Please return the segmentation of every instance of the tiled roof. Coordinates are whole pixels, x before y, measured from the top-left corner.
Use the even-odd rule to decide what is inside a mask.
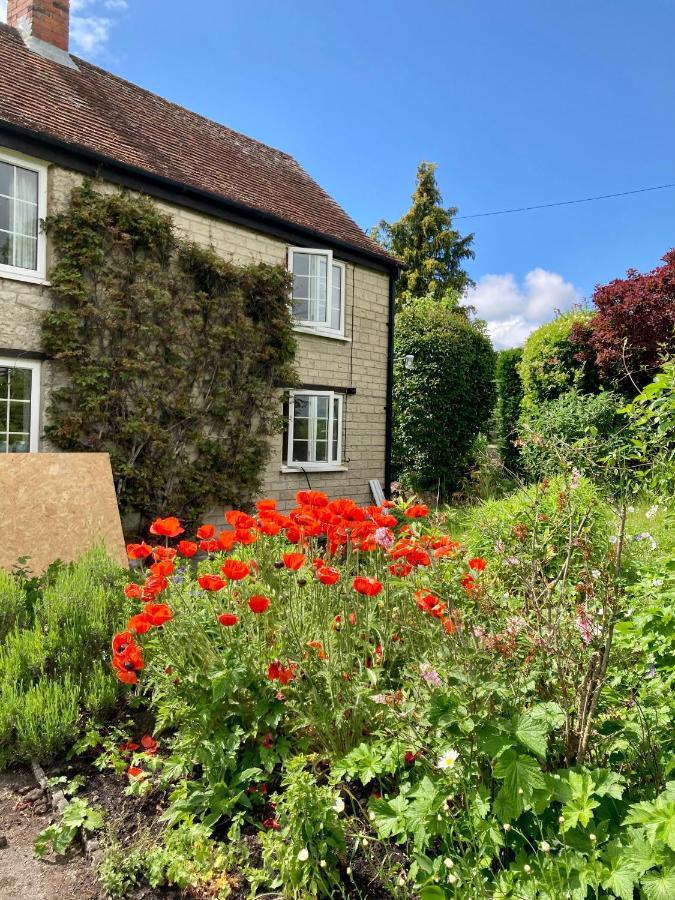
[[[152,175],[168,178],[188,187],[238,203],[363,250],[390,259],[291,156],[198,115],[73,56],[77,70],[46,59],[28,49],[17,31],[0,23],[0,122],[32,131]]]

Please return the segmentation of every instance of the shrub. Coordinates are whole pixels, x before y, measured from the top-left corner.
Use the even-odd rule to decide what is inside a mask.
[[[630,419],[632,448],[628,452],[642,468],[642,481],[668,503],[675,494],[675,357],[666,361],[662,369],[625,410]]]
[[[530,410],[521,418],[520,431],[522,441],[521,458],[523,469],[532,478],[537,479],[549,476],[560,470],[561,464],[575,467],[588,475],[600,477],[601,462],[624,443],[628,420],[621,413],[624,401],[612,392],[604,392],[594,395],[583,394],[573,389],[544,404]]]
[[[630,269],[625,279],[617,279],[594,290],[593,301],[596,311],[588,321],[575,326],[571,336],[579,345],[579,358],[596,366],[602,379],[616,384],[622,392],[632,396],[649,382],[665,354],[675,352],[675,248],[663,256],[664,264],[645,274]]]
[[[395,335],[394,424],[393,460],[397,477],[405,476],[414,489],[439,488],[441,495],[448,496],[466,469],[476,437],[490,419],[495,398],[494,379],[494,352],[486,335],[463,315],[441,303],[428,299],[414,300],[397,316]],[[412,371],[405,368],[406,355],[415,356]]]
[[[580,346],[573,339],[574,328],[589,321],[591,315],[588,311],[576,310],[558,316],[551,322],[541,326],[528,337],[523,349],[519,370],[523,387],[523,404],[525,411],[535,410],[542,404],[552,400],[574,388],[584,393],[594,393],[598,387],[598,378],[590,361],[579,361]]]
[[[4,640],[9,631],[16,627],[22,627],[27,623],[28,615],[26,596],[19,580],[12,574],[0,569],[0,642]]]
[[[523,388],[518,368],[522,358],[522,349],[509,349],[497,353],[495,371],[497,396],[496,417],[496,429],[500,455],[504,466],[512,472],[517,473],[520,467],[519,452],[514,443],[518,435],[518,425],[523,394]]]

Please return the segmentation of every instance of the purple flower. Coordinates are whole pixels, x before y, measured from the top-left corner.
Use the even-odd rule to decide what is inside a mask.
[[[432,687],[438,687],[442,686],[442,681],[438,673],[427,663],[422,663],[419,667],[420,673],[425,682]]]

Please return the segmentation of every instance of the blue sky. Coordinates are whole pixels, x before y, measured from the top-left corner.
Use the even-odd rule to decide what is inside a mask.
[[[365,228],[383,217],[393,221],[408,207],[418,161],[436,161],[444,199],[465,214],[578,198],[675,182],[675,61],[672,50],[675,19],[674,0],[509,0],[436,0],[432,2],[390,2],[240,0],[72,0],[74,51],[120,75],[247,134],[290,152]],[[622,275],[628,267],[650,269],[675,242],[675,188],[631,197],[534,212],[458,221],[461,227],[475,232],[476,260],[468,267],[478,286],[472,297],[500,346],[516,343],[537,323],[592,292],[594,285]]]

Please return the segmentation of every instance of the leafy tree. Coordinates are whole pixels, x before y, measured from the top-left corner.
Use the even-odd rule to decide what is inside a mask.
[[[496,358],[496,381],[497,393],[496,422],[497,438],[501,457],[504,464],[511,472],[518,472],[520,465],[519,452],[514,443],[517,437],[519,419],[523,394],[523,389],[518,367],[522,358],[522,350],[518,348],[500,351]]]
[[[261,473],[269,452],[269,438],[279,425],[276,385],[293,383],[292,362],[295,346],[288,306],[289,276],[282,267],[259,264],[239,268],[211,251],[177,237],[171,220],[147,198],[125,193],[101,194],[89,182],[73,191],[69,205],[46,222],[58,258],[50,276],[55,305],[43,320],[44,348],[62,365],[64,386],[52,391],[46,433],[55,446],[70,451],[109,452],[121,511],[136,511],[145,521],[159,514],[173,514],[192,522],[215,504],[245,505],[258,490]]]
[[[372,236],[390,252],[401,259],[405,265],[397,284],[397,303],[400,308],[415,297],[429,296],[437,300],[443,297],[450,298],[457,306],[457,299],[472,282],[463,267],[464,261],[474,257],[472,246],[473,234],[463,236],[453,226],[453,218],[457,212],[455,207],[444,208],[435,175],[435,164],[423,162],[418,167],[416,185],[410,210],[392,225],[383,220],[372,230]]]
[[[393,461],[396,473],[416,489],[438,488],[445,497],[452,491],[465,471],[477,436],[490,417],[495,399],[494,374],[494,352],[488,338],[483,331],[450,305],[426,297],[410,301],[398,315],[395,336],[394,431]],[[405,358],[408,354],[414,356],[413,369],[406,369]]]
[[[663,256],[664,264],[645,274],[629,269],[626,279],[616,279],[606,285],[597,287],[592,298],[597,311],[589,321],[576,324],[572,332],[572,338],[580,347],[577,352],[577,358],[596,367],[602,380],[618,382],[622,391],[634,396],[651,379],[663,356],[675,352],[675,248]]]

